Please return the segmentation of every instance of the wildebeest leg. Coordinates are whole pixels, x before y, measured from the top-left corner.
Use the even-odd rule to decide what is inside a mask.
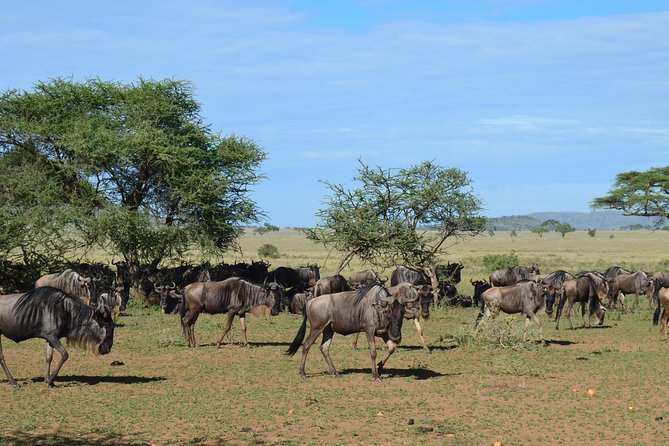
[[[62,366],[66,361],[68,359],[69,355],[65,348],[57,337],[49,336],[46,340],[55,349],[61,354],[61,358],[55,368],[53,372],[48,378],[47,383],[50,387],[54,387],[54,381],[60,370]]]
[[[44,382],[47,383],[49,382],[50,370],[51,363],[53,358],[53,348],[47,341],[46,344],[46,357],[45,361],[46,361],[45,369]]]
[[[199,311],[189,310],[187,314],[182,318],[181,322],[184,334],[184,337],[188,347],[196,347],[194,329],[195,322],[197,321],[199,315]]]
[[[224,337],[228,334],[231,329],[232,324],[235,316],[235,312],[228,312],[227,315],[227,319],[226,326],[223,332],[223,333],[217,343],[217,347],[221,347]],[[244,331],[245,343],[246,341],[245,328],[245,324],[244,326]]]
[[[245,347],[249,348],[250,346],[248,342],[247,335],[245,317],[240,315],[239,319],[244,341],[244,347]]]
[[[571,314],[574,302],[570,300],[568,303],[566,311],[566,317],[569,323],[570,327],[571,330],[575,329],[574,328],[571,318]]]
[[[621,305],[621,310],[623,313],[627,313],[627,310],[625,304],[625,296],[622,292],[618,292],[617,298],[619,301]]]
[[[354,336],[352,346],[353,349],[357,349],[357,345],[360,333],[356,333]]]
[[[311,326],[310,332],[308,336],[303,345],[303,349],[302,356],[300,364],[299,372],[302,377],[306,377],[305,371],[306,359],[310,348],[318,337],[323,331],[325,327],[318,328]]]
[[[586,309],[586,303],[582,302],[581,303],[581,307],[582,323],[582,327],[586,328],[586,321],[585,317]],[[590,325],[590,321],[588,319],[587,323],[588,327]]]
[[[418,332],[423,348],[427,353],[431,353],[431,352],[427,345],[423,335],[423,330],[420,319],[418,318],[414,318],[414,323]]]
[[[329,325],[324,328],[323,332],[323,336],[321,344],[320,349],[331,372],[334,376],[339,377],[339,374],[336,370],[331,359],[329,354],[329,350],[334,333],[334,331],[330,325]]]
[[[370,354],[372,365],[372,373],[373,377],[377,382],[382,380],[379,374],[377,365],[376,360],[377,354],[376,350],[375,335],[373,331],[367,331],[366,334],[370,350]]]
[[[384,339],[389,350],[387,356],[381,361],[377,364],[379,374],[381,373],[390,356],[397,350],[397,344],[393,341],[389,339]]]
[[[19,388],[20,387],[16,382],[11,374],[5,361],[2,349],[1,340],[1,335],[0,338],[0,365],[2,365],[2,367],[7,377],[9,384],[15,388]]]

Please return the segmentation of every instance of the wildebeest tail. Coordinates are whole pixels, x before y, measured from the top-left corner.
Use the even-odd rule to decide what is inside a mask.
[[[303,309],[303,321],[294,339],[286,352],[287,355],[292,356],[296,353],[302,344],[306,333],[307,316],[306,309],[306,304]]]
[[[560,294],[560,298],[557,309],[556,314],[556,320],[557,320],[563,309],[565,304],[566,298],[566,290],[564,286],[563,286]]]
[[[181,299],[179,305],[178,303],[179,309],[179,314],[181,319],[183,320],[187,313],[187,307],[185,295],[185,290],[182,290]]]
[[[481,305],[479,314],[477,316],[476,321],[476,325],[477,325],[484,315],[485,305],[485,300],[484,300],[481,295],[479,298],[481,302]]]
[[[658,294],[658,297],[656,297],[656,304],[657,306],[653,316],[653,325],[658,325],[660,316],[661,308],[660,300]]]

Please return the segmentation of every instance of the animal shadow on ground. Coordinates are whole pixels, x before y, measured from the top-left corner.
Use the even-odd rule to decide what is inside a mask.
[[[55,381],[55,386],[58,387],[59,383],[66,385],[76,383],[91,385],[96,385],[102,383],[129,384],[142,384],[166,380],[166,377],[152,377],[130,376],[93,376],[71,375],[64,375],[62,376],[58,376]],[[31,382],[43,382],[43,378],[32,378]]]
[[[290,346],[290,342],[249,342],[249,348],[262,347],[286,347]],[[243,347],[243,342],[231,342],[224,341],[221,348],[232,347]],[[199,344],[198,347],[215,347],[218,345],[215,341],[211,343]]]
[[[543,343],[547,346],[557,345],[562,346],[566,346],[578,344],[578,342],[566,340],[553,340],[545,339]],[[536,341],[537,343],[541,343],[541,341]]]
[[[428,345],[431,351],[447,351],[452,350],[457,348],[459,346],[456,344],[452,344],[450,345],[438,345],[436,346],[432,345]],[[423,347],[419,345],[412,345],[408,346],[406,345],[402,345],[398,348],[401,350],[423,350]]]
[[[423,368],[410,368],[406,369],[392,368],[384,368],[381,372],[381,376],[394,377],[412,377],[417,380],[423,380],[445,376],[451,376],[460,375],[460,373],[446,374]],[[340,375],[351,374],[371,374],[371,368],[349,368],[341,371]]]
[[[87,446],[91,445],[108,446],[124,445],[129,443],[127,438],[125,439],[117,434],[94,434],[87,436],[79,436],[75,437],[62,434],[33,434],[16,432],[18,433],[0,434],[0,444],[4,445],[23,446],[57,446],[61,445],[76,446]],[[134,440],[133,439],[132,444],[142,446],[151,444]]]

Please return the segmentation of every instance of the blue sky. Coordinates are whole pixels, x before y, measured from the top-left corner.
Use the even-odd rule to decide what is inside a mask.
[[[666,165],[669,159],[669,1],[567,0],[510,0],[394,1],[390,0],[158,1],[121,1],[107,2],[71,1],[3,2],[0,26],[0,89],[31,88],[38,81],[60,76],[85,81],[88,76],[130,83],[140,77],[186,79],[193,84],[206,121],[223,134],[241,134],[256,141],[269,154],[261,169],[267,177],[251,195],[267,215],[270,223],[280,226],[312,226],[327,191],[319,180],[348,184],[356,172],[358,161],[387,168],[404,167],[428,160],[467,171],[488,216],[515,215],[539,211],[587,211],[590,200],[606,193],[619,172]]]

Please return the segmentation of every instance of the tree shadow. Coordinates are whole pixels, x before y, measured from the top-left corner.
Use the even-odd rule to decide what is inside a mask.
[[[0,434],[0,444],[4,445],[21,446],[58,446],[62,445],[75,446],[88,446],[92,445],[107,446],[125,445],[129,444],[129,440],[123,437],[119,434],[98,433],[81,436],[72,434],[35,434],[16,432],[17,433]],[[151,444],[133,439],[131,444],[142,446]]]
[[[123,376],[93,376],[71,375],[58,375],[54,381],[56,388],[60,382],[66,385],[77,383],[91,385],[96,385],[101,383],[124,384],[143,384],[152,382],[165,381],[166,377],[157,377]],[[31,378],[31,382],[43,382],[43,378]]]

